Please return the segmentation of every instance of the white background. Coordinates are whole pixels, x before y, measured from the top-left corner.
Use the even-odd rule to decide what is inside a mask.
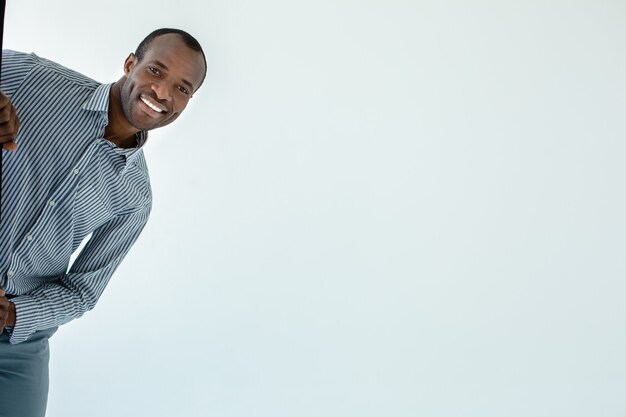
[[[193,33],[203,44],[209,64],[207,80],[177,123],[152,133],[146,152],[154,190],[154,210],[146,230],[114,277],[95,310],[61,328],[52,340],[49,417],[172,416],[261,417],[379,417],[624,416],[626,412],[626,257],[625,138],[626,130],[626,3],[619,1],[457,1],[343,0],[293,1],[105,1],[8,1],[4,46],[48,57],[106,83],[120,78],[124,59],[149,32],[160,27],[178,27]]]

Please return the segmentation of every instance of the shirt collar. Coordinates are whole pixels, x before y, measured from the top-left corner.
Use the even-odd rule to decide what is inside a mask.
[[[115,145],[114,143],[104,140],[110,151],[123,161],[122,165],[118,165],[117,172],[118,176],[124,174],[128,168],[134,165],[136,158],[143,154],[143,147],[147,140],[148,135],[146,131],[141,131],[135,134],[135,138],[138,146],[131,148],[122,148]]]
[[[103,112],[105,124],[108,123],[108,111],[110,91],[114,83],[99,85],[83,105],[83,110],[92,111]],[[137,143],[136,147],[126,149],[118,147],[112,143],[107,141],[113,149],[115,153],[125,157],[126,163],[123,170],[125,170],[129,162],[134,159],[136,155],[138,155],[147,141],[148,135],[147,131],[141,131],[135,134],[135,138]]]
[[[127,160],[132,159],[143,147],[147,141],[148,135],[147,131],[140,131],[135,134],[135,138],[137,145],[132,148],[121,148],[114,145],[113,144],[115,152],[126,157]]]
[[[104,112],[108,113],[109,96],[110,90],[113,84],[102,84],[97,87],[92,94],[86,101],[83,105],[83,109],[91,111],[97,111]]]

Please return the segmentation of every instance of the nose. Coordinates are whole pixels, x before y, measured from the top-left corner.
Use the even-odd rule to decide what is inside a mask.
[[[154,91],[157,98],[158,99],[162,101],[169,101],[171,98],[171,96],[168,89],[166,84],[162,82],[154,82],[152,85],[152,90]]]

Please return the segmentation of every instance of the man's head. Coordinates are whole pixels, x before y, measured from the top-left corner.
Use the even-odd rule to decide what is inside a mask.
[[[164,126],[172,122],[182,113],[191,97],[198,89],[202,83],[206,74],[206,61],[201,46],[192,36],[183,31],[175,29],[159,29],[147,36],[139,45],[135,53],[129,55],[124,64],[124,77],[120,92],[120,96],[123,113],[133,127],[142,130],[149,130]]]

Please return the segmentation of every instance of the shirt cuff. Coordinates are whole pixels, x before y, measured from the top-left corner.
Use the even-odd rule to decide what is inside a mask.
[[[11,344],[18,344],[28,339],[36,330],[36,326],[39,321],[38,319],[40,310],[39,305],[33,297],[26,295],[21,295],[10,300],[15,304],[16,314],[16,321],[9,340]]]

